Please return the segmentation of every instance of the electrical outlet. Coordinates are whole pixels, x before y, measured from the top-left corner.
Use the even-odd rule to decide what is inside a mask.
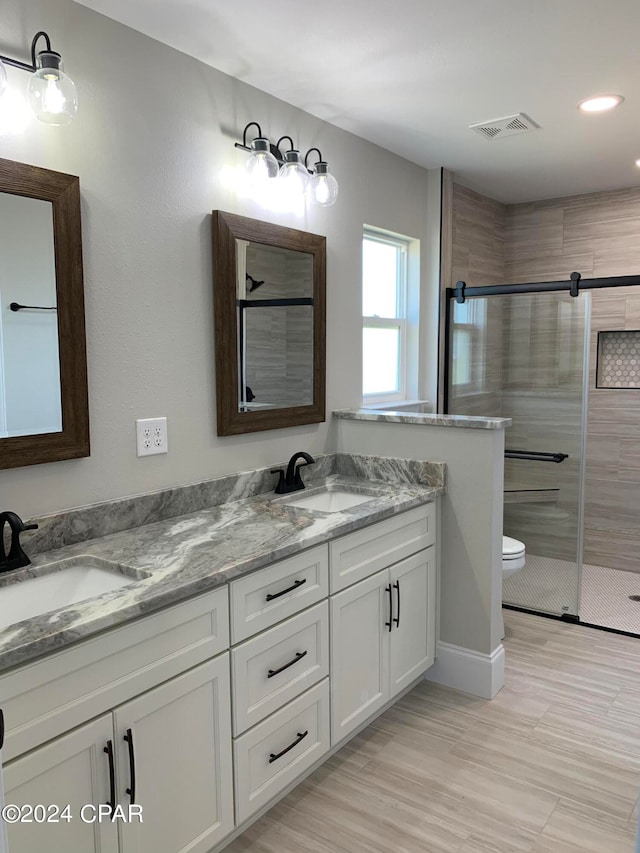
[[[156,418],[140,419],[136,420],[137,452],[138,457],[157,454],[163,454],[168,452],[167,427],[167,421],[166,417]]]

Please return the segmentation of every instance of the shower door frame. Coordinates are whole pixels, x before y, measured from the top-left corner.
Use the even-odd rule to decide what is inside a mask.
[[[444,361],[441,380],[443,384],[443,414],[449,414],[451,369],[451,351],[453,318],[452,301],[462,304],[469,298],[554,292],[567,292],[573,297],[578,297],[582,291],[607,288],[640,286],[640,275],[583,279],[580,273],[572,271],[569,280],[515,284],[485,285],[468,287],[464,281],[458,281],[455,287],[445,288]],[[580,622],[579,613],[580,609],[582,580],[582,564],[584,541],[584,511],[588,397],[590,382],[590,341],[591,307],[589,302],[585,309],[585,350],[583,376],[583,399],[582,416],[581,463],[579,493],[580,518],[578,528],[576,561],[578,570],[577,587],[577,615],[569,614],[556,615],[545,612],[516,607],[536,614],[573,622]]]

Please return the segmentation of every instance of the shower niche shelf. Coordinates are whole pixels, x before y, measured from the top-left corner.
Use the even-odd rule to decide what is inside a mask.
[[[596,383],[596,388],[603,389],[640,389],[640,330],[620,330],[598,332]]]

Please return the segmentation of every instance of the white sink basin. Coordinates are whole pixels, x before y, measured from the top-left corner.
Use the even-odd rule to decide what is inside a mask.
[[[91,557],[76,557],[38,567],[40,575],[12,581],[11,575],[6,576],[7,584],[0,586],[0,630],[21,621],[81,602],[134,583],[141,578],[148,577],[147,573],[137,572],[107,561]]]
[[[375,496],[362,494],[344,489],[329,489],[311,494],[300,493],[282,500],[284,504],[300,508],[326,512],[338,512],[373,500]]]

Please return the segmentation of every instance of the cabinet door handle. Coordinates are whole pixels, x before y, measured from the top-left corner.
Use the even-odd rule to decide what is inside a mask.
[[[5,727],[4,714],[2,709],[0,709],[0,748],[1,750],[4,744],[5,731]]]
[[[308,734],[308,729],[302,733],[298,733],[296,739],[287,747],[277,754],[271,753],[269,757],[269,764],[274,762],[283,756],[291,750],[301,742]]]
[[[390,633],[392,631],[393,619],[393,608],[392,591],[392,587],[390,584],[385,587],[385,591],[389,594],[389,621],[384,623],[386,627],[388,627]]]
[[[115,774],[114,753],[112,740],[108,740],[106,745],[103,750],[108,756],[109,769],[110,799],[108,805],[113,813],[115,809],[116,805]]]
[[[126,793],[130,795],[130,803],[134,805],[136,792],[136,783],[135,762],[134,747],[132,730],[130,727],[123,739],[128,743],[128,750],[130,773],[130,787],[126,789]]]
[[[292,666],[307,655],[309,651],[305,650],[305,651],[300,653],[296,653],[295,657],[290,661],[282,666],[274,670],[270,669],[268,671],[267,678],[271,678],[287,669]]]
[[[397,616],[392,618],[394,622],[398,628],[399,627],[400,621],[400,585],[398,579],[393,585],[397,592]]]
[[[293,585],[282,591],[274,594],[266,594],[266,601],[269,602],[282,596],[293,591],[306,582],[306,578],[300,580],[296,580]]]

